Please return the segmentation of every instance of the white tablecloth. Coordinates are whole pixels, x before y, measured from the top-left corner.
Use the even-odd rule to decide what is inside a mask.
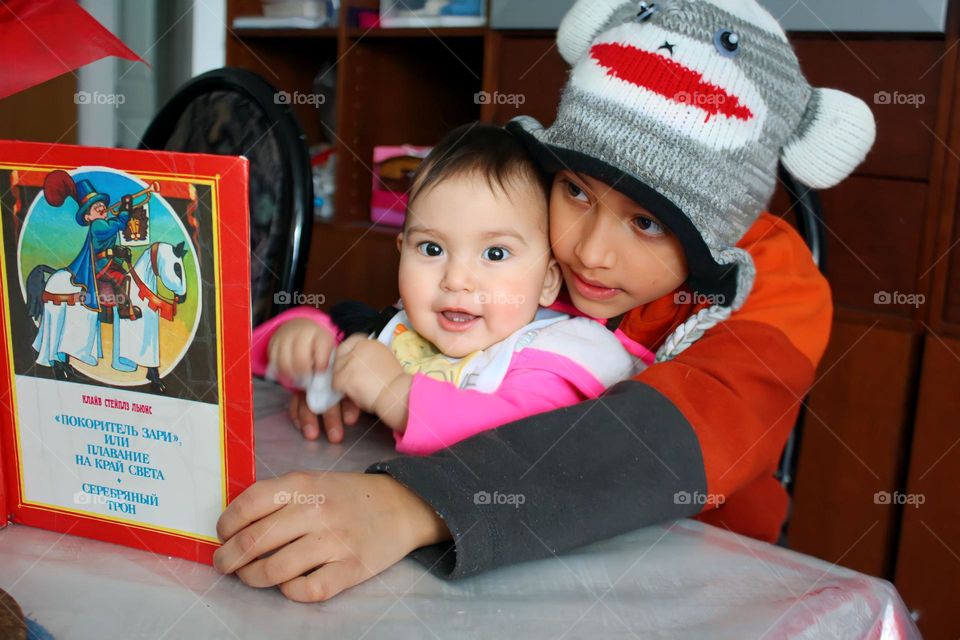
[[[454,583],[437,579],[412,560],[404,560],[379,576],[323,604],[305,605],[287,601],[276,589],[254,590],[203,565],[118,546],[16,525],[0,530],[0,587],[12,594],[26,614],[57,638],[392,638],[588,638],[625,637],[660,638],[920,638],[903,603],[890,583],[690,520],[684,520],[636,531],[553,558],[507,567]],[[391,453],[392,439],[383,426],[349,428],[344,444],[306,443],[286,420],[284,392],[260,383],[256,384],[258,477],[263,478],[297,469],[358,470]]]

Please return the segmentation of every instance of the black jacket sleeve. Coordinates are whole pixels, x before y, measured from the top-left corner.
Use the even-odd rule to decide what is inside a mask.
[[[372,465],[366,472],[387,473],[419,495],[437,511],[451,531],[453,541],[416,550],[412,556],[443,578],[461,578],[500,566],[547,556],[650,524],[695,515],[701,507],[676,497],[677,492],[706,492],[706,478],[698,440],[688,421],[666,397],[641,382],[630,380],[615,385],[600,398],[527,418],[477,435],[428,457],[399,457]]]

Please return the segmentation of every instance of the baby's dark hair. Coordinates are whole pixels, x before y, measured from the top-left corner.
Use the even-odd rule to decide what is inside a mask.
[[[413,203],[417,196],[428,190],[444,179],[465,175],[478,174],[484,177],[491,189],[499,188],[507,194],[511,186],[531,185],[547,199],[551,181],[550,176],[541,170],[518,139],[502,127],[477,122],[461,126],[448,133],[432,150],[415,172],[409,194],[409,202]]]

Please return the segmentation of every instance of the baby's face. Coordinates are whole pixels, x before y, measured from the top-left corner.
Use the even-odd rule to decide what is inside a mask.
[[[483,176],[466,175],[441,180],[411,202],[406,230],[397,238],[400,250],[399,287],[404,307],[415,330],[449,357],[461,357],[489,347],[505,338],[532,320],[539,306],[553,304],[561,282],[559,270],[550,252],[546,201],[533,185],[520,185],[519,178],[508,186],[508,194],[495,185],[492,189]]]

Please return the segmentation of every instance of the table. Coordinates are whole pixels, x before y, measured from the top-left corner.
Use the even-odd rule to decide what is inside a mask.
[[[409,559],[326,603],[307,605],[287,601],[277,589],[255,590],[204,565],[114,545],[16,525],[0,530],[0,586],[16,598],[25,613],[58,638],[276,638],[299,637],[352,638],[632,637],[675,638],[920,638],[905,606],[890,583],[687,519],[639,530],[553,558],[507,567],[456,582],[443,582]],[[297,469],[359,470],[392,452],[392,436],[381,426],[364,425],[349,429],[342,445],[304,441],[286,419],[286,392],[259,381],[255,386],[258,477],[263,478]]]

